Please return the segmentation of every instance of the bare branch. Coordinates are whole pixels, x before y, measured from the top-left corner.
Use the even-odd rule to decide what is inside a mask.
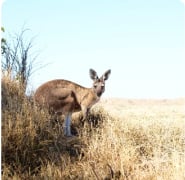
[[[25,88],[25,92],[30,76],[38,70],[46,66],[47,65],[38,65],[37,61],[38,53],[36,55],[32,50],[35,37],[31,38],[30,39],[26,41],[25,37],[25,33],[30,29],[23,29],[20,34],[16,34],[12,37],[11,35],[11,40],[8,44],[7,42],[6,45],[4,53],[2,57],[2,70],[6,71],[11,72],[11,76],[12,78],[18,80]]]

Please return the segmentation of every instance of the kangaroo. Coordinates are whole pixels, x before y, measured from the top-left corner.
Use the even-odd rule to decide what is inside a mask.
[[[48,108],[49,112],[52,114],[61,114],[65,115],[64,128],[64,135],[67,136],[72,136],[71,131],[71,117],[73,112],[75,112],[82,111],[83,115],[83,119],[82,120],[83,122],[86,118],[90,109],[93,105],[99,101],[101,96],[105,90],[105,82],[109,77],[111,70],[108,70],[99,78],[95,70],[91,69],[89,71],[90,77],[93,81],[93,87],[91,88],[87,88],[70,81],[61,79],[52,80],[45,83],[39,87],[36,91],[34,95],[35,102],[41,106]]]

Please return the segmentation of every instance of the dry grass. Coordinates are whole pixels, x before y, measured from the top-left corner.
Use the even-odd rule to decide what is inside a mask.
[[[185,136],[184,132],[185,126],[185,99],[167,100],[139,100],[113,99],[103,100],[93,108],[88,118],[87,122],[83,125],[79,122],[80,114],[74,115],[74,120],[72,130],[78,136],[70,138],[64,138],[60,120],[56,121],[50,117],[47,111],[37,109],[30,100],[25,97],[17,83],[3,77],[2,82],[2,179],[99,179],[106,179],[149,180],[165,179],[163,180],[185,179],[185,174],[184,170],[185,164]]]

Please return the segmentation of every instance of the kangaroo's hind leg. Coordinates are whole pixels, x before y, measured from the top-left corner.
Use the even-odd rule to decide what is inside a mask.
[[[73,114],[69,113],[65,116],[64,125],[64,135],[67,136],[72,136],[71,131],[71,115]]]

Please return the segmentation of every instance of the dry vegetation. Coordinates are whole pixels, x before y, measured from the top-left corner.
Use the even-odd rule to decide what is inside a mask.
[[[184,99],[170,100],[137,100],[115,99],[103,100],[93,108],[88,118],[87,122],[83,125],[79,121],[80,115],[75,115],[72,130],[76,137],[67,138],[63,136],[60,118],[57,120],[50,117],[46,111],[37,109],[33,104],[30,99],[26,98],[17,83],[10,80],[4,77],[2,80],[2,179],[75,179],[98,179],[96,180],[107,179],[150,180],[162,179],[167,180],[181,180],[185,179],[185,174],[184,170],[185,164],[185,136],[184,132],[185,126],[185,112]]]

